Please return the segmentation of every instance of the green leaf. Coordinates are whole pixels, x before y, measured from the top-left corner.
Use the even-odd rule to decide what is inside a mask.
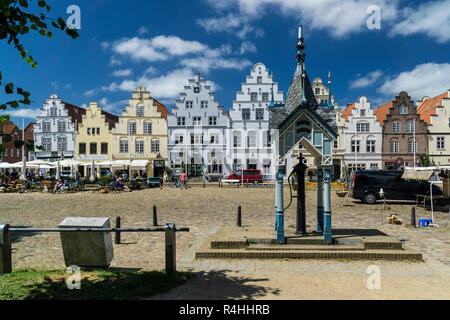
[[[12,141],[12,136],[8,134],[7,134],[3,136],[2,139],[3,142],[8,142]]]
[[[8,115],[1,115],[0,118],[0,122],[4,123],[3,122],[8,120],[10,119],[10,115],[6,114]],[[6,108],[6,105],[5,106]]]
[[[18,108],[19,106],[19,105],[18,101],[11,101],[6,103],[8,104],[13,108]]]
[[[19,140],[15,141],[14,144],[15,148],[19,149],[22,148],[23,144],[24,146],[24,142]]]
[[[53,35],[52,32],[48,31],[47,33],[47,37],[50,39],[51,39]]]
[[[41,29],[40,31],[39,29],[39,33],[41,36],[45,36],[46,34],[45,30]]]
[[[10,83],[6,85],[5,88],[5,93],[8,94],[12,94],[13,92],[14,84],[12,83]]]
[[[24,7],[27,8],[28,7],[28,3],[27,0],[19,0],[19,4]]]
[[[62,18],[61,17],[57,19],[57,23],[58,23],[62,31],[66,25],[66,24]]]

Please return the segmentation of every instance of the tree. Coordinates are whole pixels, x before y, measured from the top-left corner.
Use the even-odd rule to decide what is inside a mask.
[[[52,8],[43,0],[36,0],[38,7],[44,11],[36,14],[26,10],[33,0],[0,0],[0,40],[7,39],[9,45],[13,45],[18,51],[20,56],[33,68],[37,68],[38,64],[36,61],[25,48],[21,42],[20,37],[30,32],[35,32],[39,35],[46,38],[50,39],[54,36],[48,25],[50,22],[52,27],[62,31],[69,35],[72,39],[76,39],[79,35],[77,30],[69,28],[61,17],[56,19],[46,15]],[[20,104],[27,105],[31,105],[30,93],[10,82],[9,83],[3,82],[3,76],[0,69],[0,90],[4,89],[6,95],[12,95],[16,94],[22,98],[18,100],[13,100],[6,102],[0,101],[0,110],[8,109],[6,107],[18,108]],[[0,122],[10,119],[9,115],[1,115]],[[5,148],[0,143],[0,158]],[[8,140],[8,135],[2,138]]]

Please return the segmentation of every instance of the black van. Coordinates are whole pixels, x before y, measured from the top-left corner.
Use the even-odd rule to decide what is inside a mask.
[[[401,179],[404,171],[374,170],[361,170],[354,173],[351,185],[352,189],[352,197],[368,204],[374,204],[376,201],[381,199],[379,192],[383,189],[385,199],[392,200],[416,200],[416,194],[426,195],[430,194],[430,183],[427,181]],[[435,185],[433,185],[433,195],[443,195],[442,189]]]

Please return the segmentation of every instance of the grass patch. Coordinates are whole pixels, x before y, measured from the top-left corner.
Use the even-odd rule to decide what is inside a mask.
[[[75,289],[69,290],[66,284],[66,279],[72,275],[66,274],[64,270],[46,270],[20,269],[10,274],[0,275],[0,300],[46,300],[50,299],[65,300],[118,300],[137,299],[147,297],[154,294],[166,292],[176,287],[185,283],[195,276],[191,273],[177,272],[173,274],[168,274],[158,271],[139,271],[135,272],[129,271],[117,271],[99,270],[81,271],[81,290]]]

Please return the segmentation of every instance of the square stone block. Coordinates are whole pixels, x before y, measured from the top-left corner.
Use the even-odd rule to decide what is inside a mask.
[[[111,232],[60,232],[61,239],[65,262],[66,266],[75,265],[81,267],[108,267],[114,256],[112,238]],[[105,218],[70,217],[63,220],[59,225],[60,228],[110,228],[110,218]]]

